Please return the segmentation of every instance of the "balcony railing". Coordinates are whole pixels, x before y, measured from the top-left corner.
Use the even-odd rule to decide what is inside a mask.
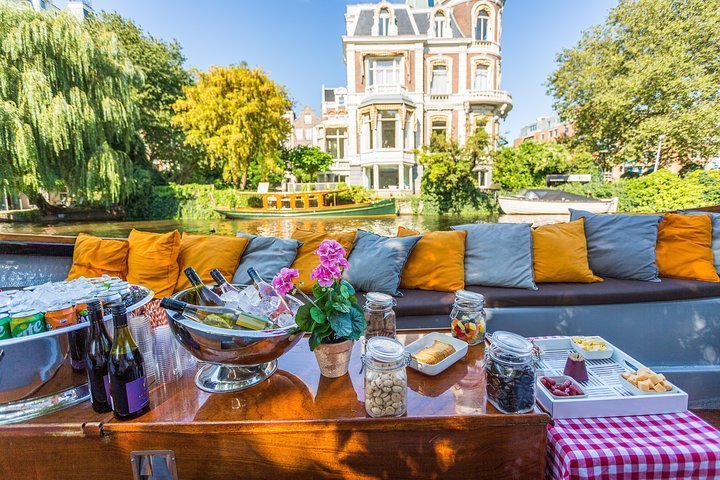
[[[369,85],[367,89],[366,93],[370,95],[379,94],[394,94],[407,95],[407,88],[402,85]]]
[[[468,96],[471,101],[485,101],[495,103],[503,103],[512,104],[512,98],[510,94],[506,91],[500,90],[472,90],[468,92]]]
[[[444,101],[448,101],[450,97],[450,93],[435,93],[431,92],[429,96],[430,97],[430,101],[439,102]]]
[[[487,40],[474,40],[472,44],[473,47],[479,48],[487,50],[498,53],[500,52],[500,44],[496,42]]]

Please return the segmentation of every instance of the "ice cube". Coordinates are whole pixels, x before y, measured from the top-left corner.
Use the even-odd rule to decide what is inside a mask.
[[[277,317],[276,322],[280,327],[287,327],[295,324],[295,316],[288,313],[283,313]]]

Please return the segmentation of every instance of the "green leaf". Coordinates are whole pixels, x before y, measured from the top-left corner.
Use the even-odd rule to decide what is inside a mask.
[[[334,302],[333,304],[333,308],[338,311],[344,313],[349,313],[351,308],[349,304],[343,302],[343,303]]]
[[[326,295],[327,291],[328,290],[322,287],[317,283],[316,282],[313,286],[312,291],[313,296],[319,301],[322,297]]]
[[[324,312],[319,308],[315,306],[312,306],[310,310],[310,315],[313,321],[317,323],[324,323],[326,320],[326,316]]]
[[[319,346],[322,341],[323,337],[322,337],[316,333],[314,333],[309,337],[309,342],[310,350],[313,351]]]
[[[353,334],[353,329],[351,317],[351,314],[349,313],[334,312],[329,318],[329,322],[333,330],[338,337],[343,338],[347,338]]]
[[[348,282],[342,279],[341,284],[341,292],[344,286],[348,293],[348,296],[351,295],[355,294],[356,291],[354,287]]]
[[[360,338],[360,336],[364,334],[366,327],[366,320],[363,312],[357,305],[352,307],[349,314],[350,315],[352,334],[351,332],[350,336],[345,337],[352,340],[356,340]]]
[[[297,324],[299,328],[306,332],[310,332],[313,323],[310,313],[310,305],[303,305],[298,311],[295,319]]]

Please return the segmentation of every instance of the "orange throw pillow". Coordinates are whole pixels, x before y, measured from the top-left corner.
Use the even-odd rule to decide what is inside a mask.
[[[120,240],[102,239],[88,234],[80,233],[76,240],[73,253],[73,263],[68,275],[67,280],[75,279],[82,276],[88,278],[97,277],[105,274],[125,279],[127,274],[127,266],[129,246],[127,240]]]
[[[714,255],[711,247],[712,239],[712,224],[710,215],[694,215],[666,214],[659,224],[656,252],[656,260],[660,276],[714,282],[720,282],[720,278],[714,266]]]
[[[438,291],[443,292],[454,292],[465,288],[464,282],[465,274],[464,267],[465,245],[467,231],[463,230],[453,231],[441,231],[420,233],[400,226],[398,230],[398,237],[422,235],[422,237],[413,249],[406,263],[401,277],[400,288]]]
[[[133,229],[129,236],[129,247],[127,280],[131,283],[147,287],[153,290],[156,298],[168,296],[173,293],[178,279],[179,267],[177,262],[181,243],[181,235],[177,230],[164,234],[160,234],[140,231]]]
[[[536,283],[584,283],[603,282],[601,278],[594,275],[589,266],[586,240],[584,226],[584,217],[572,222],[541,226],[533,229],[532,234],[533,239],[534,273]]]
[[[299,270],[299,277],[294,280],[296,286],[305,293],[312,293],[312,288],[315,283],[310,277],[312,272],[320,263],[319,256],[315,253],[323,240],[328,239],[335,240],[342,245],[346,252],[346,259],[352,248],[356,234],[356,232],[326,233],[325,234],[317,233],[296,229],[290,237],[302,243],[298,250],[297,255],[291,268]],[[265,280],[270,282],[270,278]]]
[[[191,284],[183,272],[187,267],[194,267],[203,282],[211,285],[215,283],[210,274],[210,270],[217,269],[230,281],[250,240],[248,237],[237,237],[214,235],[196,235],[183,233],[178,257],[179,273],[177,283],[175,287],[176,292],[190,288]]]

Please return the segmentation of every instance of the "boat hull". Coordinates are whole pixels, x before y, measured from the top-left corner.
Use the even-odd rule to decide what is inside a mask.
[[[501,196],[497,199],[503,213],[510,215],[518,214],[519,215],[563,214],[568,215],[570,209],[582,210],[594,213],[612,213],[616,211],[617,203],[615,199],[597,201],[593,202],[569,201],[560,202],[523,199],[513,197]]]
[[[236,219],[282,217],[294,218],[299,217],[328,217],[351,216],[388,216],[396,214],[396,208],[395,199],[388,199],[375,202],[365,205],[352,205],[345,207],[338,207],[297,210],[273,210],[251,209],[216,209],[217,212],[231,219]]]

